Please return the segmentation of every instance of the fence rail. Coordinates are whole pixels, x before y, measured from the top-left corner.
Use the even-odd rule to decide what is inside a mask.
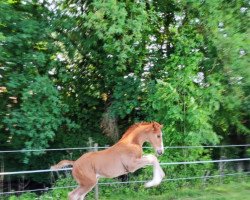
[[[29,149],[11,150],[6,150],[0,151],[0,153],[23,153],[32,152],[49,151],[60,151],[77,150],[92,150],[96,148],[99,149],[105,149],[110,147],[108,146],[104,146],[102,147],[85,147],[67,148],[62,148],[44,149]],[[199,148],[222,148],[239,147],[250,147],[250,144],[240,144],[238,145],[214,145],[196,146],[165,146],[164,149],[182,149]],[[145,149],[152,149],[152,147],[142,147]]]
[[[161,165],[174,165],[191,164],[198,164],[215,163],[220,163],[231,162],[246,161],[250,161],[250,158],[241,158],[239,159],[231,159],[213,160],[209,160],[197,161],[193,161],[175,162],[163,162],[159,164]],[[61,169],[53,170],[53,169],[35,170],[22,171],[10,172],[2,172],[1,171],[0,176],[11,175],[24,174],[41,173],[51,172],[58,171],[68,171],[73,169],[71,168],[63,168]]]
[[[162,162],[159,164],[163,166],[174,165],[179,165],[196,164],[219,163],[235,162],[250,161],[250,158],[239,158],[237,159],[231,159],[209,160],[188,161],[176,162]],[[0,154],[7,153],[22,153],[28,152],[51,151],[56,151],[79,150],[90,150],[105,149],[109,146],[101,147],[93,146],[95,147],[85,147],[69,148],[47,149],[19,150],[14,150],[0,151]],[[175,181],[184,180],[205,179],[221,177],[229,176],[244,175],[249,175],[250,172],[240,172],[236,173],[224,174],[204,176],[194,177],[187,177],[171,178],[165,179],[162,181]],[[180,149],[203,148],[218,148],[241,147],[250,147],[250,144],[242,144],[238,145],[218,145],[196,146],[169,146],[163,147],[166,149]],[[73,168],[63,168],[58,170],[49,169],[37,170],[20,171],[10,172],[0,172],[0,176],[5,177],[3,176],[10,175],[26,174],[39,173],[45,173],[59,171],[69,171]],[[46,191],[58,189],[62,189],[73,188],[77,186],[65,186],[63,187],[42,188],[31,190],[14,191],[4,192],[0,193],[0,195],[17,194],[19,193],[32,192]],[[145,179],[140,181],[131,181],[121,182],[119,181],[98,183],[98,185],[112,185],[119,184],[146,183]],[[144,147],[144,149],[152,149],[152,147]]]
[[[187,177],[171,178],[161,180],[164,182],[171,181],[189,180],[201,179],[216,178],[228,176],[246,175],[250,174],[250,172],[242,172],[238,173],[230,173],[222,175],[215,175],[203,176]],[[74,188],[78,186],[76,185],[72,185],[74,186],[66,186],[47,188],[49,187],[44,188],[31,190],[13,191],[0,193],[0,195],[17,194],[19,193],[34,192],[46,191],[60,189],[65,189]],[[99,183],[97,184],[101,186],[104,185],[108,185],[125,184],[137,184],[144,183],[148,182],[145,180],[141,180],[143,181],[128,181],[122,182],[118,181],[112,182],[107,182]]]

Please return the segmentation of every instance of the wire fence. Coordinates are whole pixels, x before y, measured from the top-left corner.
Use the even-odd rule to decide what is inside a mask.
[[[237,162],[250,161],[250,158],[240,158],[236,159],[231,159],[209,160],[200,160],[192,161],[170,162],[162,162],[159,164],[163,166],[176,165],[200,164],[215,163],[220,163]],[[0,153],[22,153],[29,152],[48,151],[83,150],[88,150],[105,149],[109,146],[102,147],[98,147],[85,147],[69,148],[47,149],[19,150],[14,150],[0,151]],[[245,175],[249,175],[250,173],[249,171],[245,172],[239,172],[235,173],[204,176],[171,178],[165,179],[162,181],[173,181],[184,180],[205,179],[221,177],[230,176]],[[165,149],[180,149],[201,148],[217,148],[240,147],[249,147],[250,144],[242,144],[240,145],[218,145],[196,146],[166,146]],[[45,173],[59,171],[69,171],[73,168],[63,168],[58,170],[49,169],[37,170],[20,171],[8,172],[1,172],[0,175],[2,177],[9,175],[27,174],[40,173]],[[76,185],[72,186],[68,186],[58,187],[47,188],[49,187],[44,188],[29,190],[12,191],[0,193],[0,195],[16,194],[20,193],[31,192],[39,192],[60,189],[74,188]],[[123,182],[119,181],[98,183],[98,185],[110,185],[121,184],[144,183],[148,181],[143,180],[137,181],[127,181]],[[151,147],[143,147],[146,149],[151,149]]]
[[[160,165],[175,165],[192,164],[198,164],[215,163],[222,163],[231,162],[246,161],[250,161],[250,158],[242,158],[238,159],[230,159],[212,160],[194,161],[175,162],[161,162]],[[7,172],[2,172],[1,171],[0,176],[11,175],[24,174],[41,173],[51,172],[58,171],[68,171],[73,169],[71,168],[63,168],[61,169],[53,170],[55,169],[34,170],[23,171]]]
[[[28,149],[10,150],[1,150],[0,152],[1,154],[6,153],[22,153],[33,152],[50,151],[60,151],[77,150],[92,150],[97,148],[98,149],[106,149],[110,147],[108,146],[104,146],[100,147],[84,147],[66,148],[60,148],[42,149]],[[240,144],[238,145],[214,145],[196,146],[165,146],[164,149],[182,149],[199,148],[222,148],[239,147],[250,147],[250,144]],[[145,149],[152,149],[152,147],[142,147]]]
[[[250,174],[250,172],[239,172],[237,173],[231,173],[220,175],[213,175],[203,176],[187,177],[171,178],[163,179],[162,182],[173,181],[188,180],[203,179],[216,178],[229,176],[246,175]],[[73,186],[68,186],[54,187],[50,188],[48,187],[39,189],[27,190],[13,191],[0,193],[0,195],[16,194],[20,193],[35,192],[47,191],[52,190],[61,189],[65,189],[74,188],[78,186],[79,185],[71,185]],[[101,186],[104,185],[110,185],[108,186],[119,184],[138,184],[145,183],[148,181],[144,180],[140,180],[142,181],[127,181],[121,182],[123,181],[105,182],[99,183],[97,184]]]

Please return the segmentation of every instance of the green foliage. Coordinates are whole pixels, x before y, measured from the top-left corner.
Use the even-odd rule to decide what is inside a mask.
[[[0,2],[0,113],[1,149],[39,149],[51,147],[66,147],[87,146],[90,140],[100,145],[111,144],[111,139],[102,134],[103,128],[99,126],[105,116],[113,122],[111,130],[117,130],[119,137],[129,125],[137,121],[158,121],[164,125],[164,142],[166,146],[175,145],[192,145],[215,144],[220,142],[231,143],[249,142],[249,83],[249,69],[247,65],[249,61],[249,25],[246,19],[249,15],[249,4],[246,0],[234,1],[184,1],[177,2],[172,0],[152,1],[124,1],[106,0],[82,1],[76,0],[66,1],[42,1],[12,0]],[[39,152],[34,154],[5,155],[5,167],[10,170],[21,169],[16,164],[25,162],[22,169],[44,169],[62,159],[75,159],[84,152]],[[177,161],[203,159],[208,159],[212,156],[219,156],[220,153],[199,148],[194,150],[168,150],[162,161]],[[207,169],[213,170],[212,165],[202,166],[175,166],[167,168],[166,172],[173,175],[203,175]],[[48,184],[50,178],[39,175],[31,175],[30,179]],[[149,169],[135,178],[142,179],[152,173]],[[237,152],[238,156],[250,153],[241,151]],[[224,154],[236,155],[231,150]],[[108,191],[104,194],[108,197],[112,193]],[[158,191],[166,190],[163,185]],[[175,184],[168,187],[175,188]]]
[[[201,12],[204,13],[202,17],[207,26],[209,32],[208,39],[212,41],[216,47],[217,53],[217,58],[223,68],[224,77],[222,77],[224,90],[221,99],[221,106],[219,114],[215,121],[217,131],[222,133],[220,127],[228,127],[229,134],[236,129],[238,133],[249,134],[249,121],[245,119],[249,118],[249,111],[247,108],[249,105],[249,88],[250,84],[249,80],[250,72],[246,66],[250,56],[247,57],[247,52],[249,52],[249,40],[247,39],[249,36],[249,26],[247,23],[248,14],[247,10],[248,6],[246,1],[234,1],[225,4],[223,0],[216,3],[211,2],[204,5]]]
[[[63,122],[62,113],[65,112],[65,107],[60,100],[58,96],[58,91],[54,87],[52,82],[46,77],[36,77],[34,81],[31,85],[26,88],[21,92],[22,96],[20,100],[22,102],[19,109],[13,110],[10,116],[6,117],[4,120],[12,135],[12,140],[20,140],[21,137],[25,141],[25,149],[40,149],[48,147],[48,142],[52,140],[55,134],[54,133]]]
[[[31,200],[37,198],[37,195],[33,193],[24,193],[26,194],[21,194],[23,195],[16,197],[18,196],[11,196],[7,199],[10,200]]]
[[[152,14],[150,10],[147,10],[145,3],[119,2],[111,0],[109,1],[95,1],[91,3],[89,11],[84,19],[84,31],[88,30],[91,34],[86,36],[86,39],[83,39],[83,45],[90,44],[90,59],[93,63],[94,69],[101,79],[98,82],[100,95],[101,94],[108,96],[104,104],[110,104],[110,109],[114,115],[123,118],[130,114],[135,108],[139,106],[140,102],[138,98],[142,92],[140,86],[140,79],[147,52],[146,47],[146,43],[148,39],[147,34],[150,30],[150,21]]]
[[[54,43],[54,38],[51,37],[54,30],[50,25],[48,19],[51,15],[50,11],[44,7],[37,6],[36,2],[30,3],[18,1],[9,2],[5,1],[0,1],[0,35],[1,40],[0,51],[0,86],[6,88],[0,95],[0,109],[1,149],[40,149],[50,147],[53,140],[57,132],[63,127],[69,131],[78,126],[65,115],[68,111],[69,107],[63,100],[64,99],[57,87],[56,73],[58,68],[63,65],[56,57],[59,48]],[[21,154],[7,154],[3,156],[5,168],[11,171],[31,169],[31,166],[37,169],[47,167],[49,159],[44,159],[38,160],[36,156],[45,152],[34,152],[31,157],[31,153]],[[45,164],[41,167],[41,160]]]
[[[56,68],[59,64],[53,57],[56,53],[55,49],[51,43],[52,40],[49,35],[53,31],[48,27],[48,23],[44,18],[40,18],[43,12],[48,12],[48,10],[39,8],[34,4],[24,5],[18,2],[12,2],[12,4],[1,2],[0,6],[1,12],[1,36],[2,34],[0,59],[1,65],[1,84],[7,88],[5,93],[1,94],[4,100],[1,104],[1,117],[2,127],[8,135],[9,140],[6,145],[16,148],[36,149],[40,149],[49,147],[48,142],[53,140],[55,133],[63,122],[71,126],[71,122],[64,117],[63,113],[67,112],[67,105],[63,103],[54,83],[47,75]],[[31,14],[32,9],[38,10],[37,13]],[[41,35],[41,29],[43,29],[43,33]]]

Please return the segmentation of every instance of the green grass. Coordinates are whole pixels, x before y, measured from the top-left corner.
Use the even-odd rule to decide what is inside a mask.
[[[250,199],[250,182],[248,178],[244,181],[240,182],[233,182],[229,184],[225,184],[215,183],[206,187],[199,187],[185,186],[184,188],[174,187],[173,186],[173,190],[170,190],[170,186],[167,190],[162,190],[158,187],[150,189],[144,189],[143,185],[136,189],[136,191],[128,187],[124,186],[125,187],[113,186],[112,187],[106,186],[104,189],[100,186],[100,193],[99,200],[246,200]],[[11,200],[67,200],[67,195],[70,190],[54,190],[43,194],[39,196],[33,193],[26,193],[20,196],[11,196],[4,199]],[[94,200],[94,192],[93,191],[88,194],[85,200]],[[153,195],[158,193],[160,195]]]
[[[220,184],[204,188],[188,188],[178,189],[175,191],[170,192],[162,194],[163,195],[154,196],[146,195],[148,196],[137,194],[139,195],[134,195],[132,196],[127,194],[125,195],[117,195],[114,190],[114,194],[113,196],[111,195],[108,199],[104,197],[100,197],[100,200],[134,200],[245,200],[250,199],[250,182],[245,182],[241,183],[233,183],[224,185],[220,185]]]

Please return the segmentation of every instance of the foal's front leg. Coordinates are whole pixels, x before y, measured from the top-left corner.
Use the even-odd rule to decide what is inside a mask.
[[[136,159],[134,169],[133,171],[136,171],[138,169],[148,165],[153,165],[153,179],[145,184],[145,187],[149,187],[156,186],[160,184],[165,175],[165,174],[160,166],[160,165],[156,156],[152,155],[143,156],[143,157],[139,159]]]

